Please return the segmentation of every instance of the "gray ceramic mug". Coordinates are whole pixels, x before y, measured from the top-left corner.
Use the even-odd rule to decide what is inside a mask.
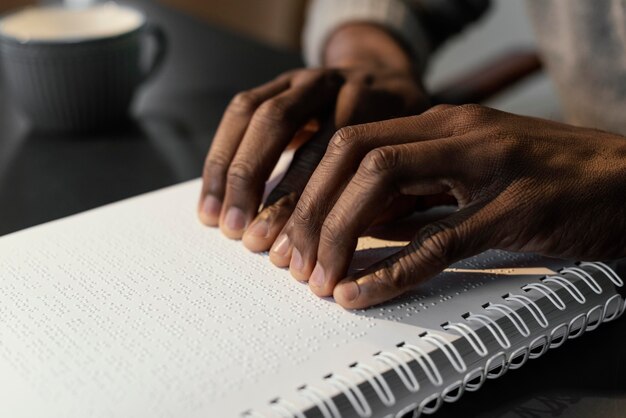
[[[20,26],[6,24],[18,13],[9,15],[0,20],[0,62],[5,81],[13,101],[29,118],[35,130],[45,132],[69,132],[100,131],[114,129],[127,122],[130,105],[137,87],[156,71],[165,57],[166,39],[163,33],[157,26],[148,23],[144,14],[138,10],[107,3],[106,7],[115,7],[123,13],[135,13],[135,20],[125,27],[109,31],[107,26],[113,19],[108,15],[102,17],[90,27],[87,21],[78,22],[74,31],[64,29],[63,24],[71,25],[74,21],[63,22],[65,10],[61,9],[52,12],[35,8],[44,19],[55,18],[54,12],[59,13],[52,32],[43,31],[44,24],[35,20],[24,25],[27,29],[20,32]],[[145,56],[144,46],[150,42],[150,37],[155,46],[150,58]]]

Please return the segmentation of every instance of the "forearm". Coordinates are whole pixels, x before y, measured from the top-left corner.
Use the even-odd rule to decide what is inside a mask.
[[[378,25],[365,23],[354,23],[340,26],[329,38],[324,48],[322,62],[325,67],[348,68],[354,67],[367,68],[383,68],[414,73],[416,69],[409,52],[404,45],[386,29]]]

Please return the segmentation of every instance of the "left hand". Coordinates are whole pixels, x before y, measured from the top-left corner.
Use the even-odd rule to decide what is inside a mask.
[[[514,115],[475,105],[456,106],[440,105],[421,115],[349,127],[338,131],[298,202],[295,210],[270,252],[271,261],[282,267],[289,265],[292,275],[299,280],[308,280],[311,290],[319,296],[334,296],[337,302],[346,308],[361,308],[386,301],[431,278],[452,263],[492,248],[532,252],[564,258],[591,259],[612,259],[626,256],[626,138],[611,133],[565,125],[550,121]],[[432,195],[444,192],[456,196],[460,208],[457,212],[416,232],[414,240],[400,252],[352,277],[345,277],[359,236],[381,212],[389,208],[398,196]]]
[[[317,69],[299,69],[290,71],[263,85],[236,95],[223,116],[206,159],[203,175],[203,185],[198,206],[199,219],[208,226],[218,226],[227,237],[242,240],[245,246],[252,251],[267,251],[291,214],[310,176],[323,156],[330,138],[337,129],[350,124],[369,122],[418,113],[428,108],[429,98],[423,87],[419,70],[415,68],[409,54],[397,40],[384,29],[374,25],[357,23],[340,27],[327,43],[325,66]],[[305,144],[298,149],[286,174],[264,203],[263,211],[259,212],[266,181],[282,153],[294,139]],[[319,121],[323,127],[317,132],[312,127],[311,120]]]

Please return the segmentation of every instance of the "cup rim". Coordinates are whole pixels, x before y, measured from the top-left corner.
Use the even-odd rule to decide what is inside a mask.
[[[58,46],[79,45],[119,39],[130,35],[145,28],[148,23],[147,14],[140,9],[132,6],[124,5],[114,2],[118,7],[134,11],[141,16],[141,21],[139,25],[129,30],[109,35],[103,35],[91,37],[90,36],[78,37],[71,37],[60,39],[23,39],[7,34],[0,30],[0,41],[7,41],[24,45]],[[33,6],[31,5],[12,10],[6,13],[0,14],[0,26],[3,20],[24,10],[35,7],[44,8],[63,8],[57,5],[49,6]]]

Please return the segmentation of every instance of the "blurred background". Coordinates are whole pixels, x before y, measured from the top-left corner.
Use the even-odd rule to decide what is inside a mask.
[[[27,120],[19,113],[7,94],[6,85],[0,84],[0,235],[155,189],[198,177],[201,173],[203,161],[225,106],[234,94],[265,82],[282,72],[303,65],[299,49],[301,32],[307,5],[306,0],[126,0],[119,3],[138,8],[146,13],[149,21],[163,27],[168,41],[166,59],[159,72],[139,89],[132,106],[134,125],[126,131],[115,133],[49,137],[32,131]],[[495,61],[505,68],[517,51],[533,49],[534,41],[523,1],[493,0],[492,8],[483,19],[443,46],[431,62],[426,81],[433,92],[451,85],[465,86],[474,82]],[[541,70],[486,99],[485,104],[516,113],[559,119],[559,105],[549,80]],[[59,4],[60,0],[0,0],[0,14],[32,4]]]
[[[119,2],[146,11],[149,20],[164,29],[169,45],[164,65],[156,75],[139,90],[133,105],[134,124],[124,131],[112,133],[97,133],[81,136],[47,136],[32,132],[26,119],[20,115],[6,93],[6,86],[0,84],[0,236],[32,226],[200,176],[204,159],[225,106],[235,93],[267,81],[283,71],[303,65],[299,52],[300,34],[306,9],[306,0],[128,0]],[[625,363],[622,344],[615,343],[626,334],[609,326],[597,331],[592,345],[587,339],[576,340],[565,349],[552,353],[499,380],[478,393],[465,395],[459,404],[446,406],[437,416],[524,417],[595,416],[598,405],[614,410],[617,417],[626,405],[623,394],[614,389],[623,386]],[[492,8],[484,18],[442,48],[432,60],[426,82],[433,92],[455,83],[463,86],[473,83],[494,61],[506,66],[516,51],[534,49],[532,30],[526,15],[525,1],[493,0]],[[515,113],[560,119],[559,104],[550,81],[541,70],[485,100],[485,104]],[[37,2],[30,0],[0,0],[0,14]],[[598,345],[606,348],[594,362],[579,362]],[[548,370],[550,378],[537,380],[537,374],[545,375]],[[46,4],[60,2],[41,0]]]
[[[142,3],[158,3],[243,36],[248,37],[274,48],[287,51],[299,51],[300,34],[305,17],[307,0],[158,0]],[[487,16],[443,47],[433,60],[427,82],[431,88],[437,89],[456,77],[472,69],[483,67],[493,58],[523,47],[533,47],[532,29],[527,18],[524,2],[495,0]],[[538,75],[488,101],[491,106],[520,113],[555,118],[559,117],[558,104],[552,86],[543,73]],[[38,3],[32,0],[1,0],[0,13],[21,6]]]

